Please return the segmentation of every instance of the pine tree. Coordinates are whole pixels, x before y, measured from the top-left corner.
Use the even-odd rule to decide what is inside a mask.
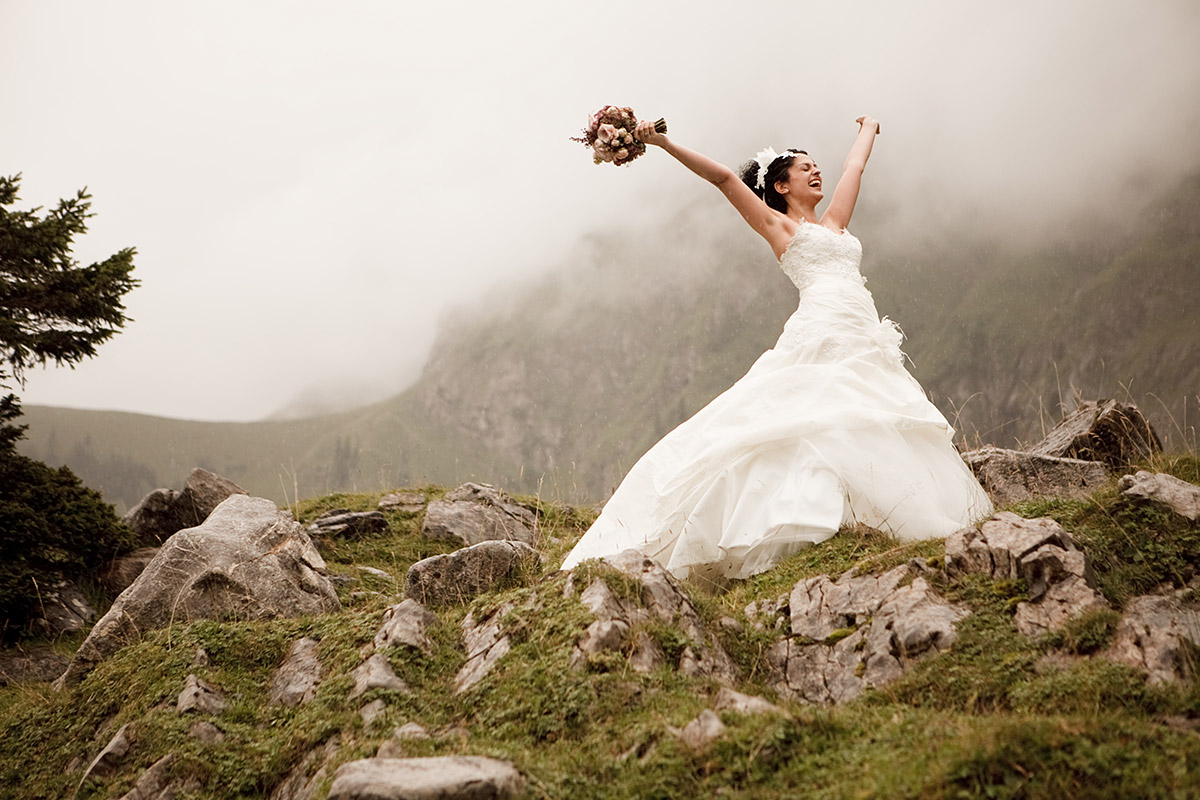
[[[134,249],[126,248],[98,263],[81,267],[71,256],[74,236],[85,234],[91,198],[85,189],[40,216],[41,208],[15,212],[20,175],[0,178],[0,390],[24,385],[26,369],[40,364],[73,365],[96,354],[96,348],[126,325],[122,298],[138,283],[132,276]],[[38,588],[62,579],[79,580],[90,576],[104,560],[133,547],[132,537],[98,493],[84,487],[66,467],[55,469],[18,453],[15,446],[25,428],[13,423],[22,413],[15,393],[0,395],[0,636],[23,629],[33,611]]]
[[[60,200],[56,208],[39,217],[40,207],[25,211],[10,210],[18,198],[20,175],[0,178],[0,357],[6,365],[0,367],[0,388],[11,388],[10,380],[23,385],[25,369],[39,364],[73,365],[96,354],[96,347],[113,336],[128,321],[121,299],[138,283],[132,277],[134,248],[126,248],[104,260],[84,267],[71,257],[74,236],[85,234],[92,198],[84,188],[73,198]],[[0,432],[0,445],[10,444],[20,433]],[[9,394],[0,412],[11,412],[17,399]]]

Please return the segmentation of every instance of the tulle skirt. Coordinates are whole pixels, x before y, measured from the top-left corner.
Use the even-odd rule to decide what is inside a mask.
[[[944,537],[992,511],[988,498],[952,444],[953,430],[903,365],[898,327],[879,318],[869,291],[857,281],[830,276],[806,288],[776,347],[763,354],[743,378],[656,444],[633,467],[592,525],[562,565],[566,570],[585,560],[635,548],[681,578],[696,572],[712,577],[743,578],[766,570],[798,548],[830,538],[845,524],[863,523],[904,539]]]

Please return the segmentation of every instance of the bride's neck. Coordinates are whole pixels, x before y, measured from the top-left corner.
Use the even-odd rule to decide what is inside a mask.
[[[789,203],[787,215],[798,223],[802,222],[806,222],[815,224],[819,222],[819,218],[815,210],[815,204],[811,206]]]

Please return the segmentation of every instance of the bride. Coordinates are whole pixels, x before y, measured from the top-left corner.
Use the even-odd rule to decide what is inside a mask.
[[[761,356],[743,378],[655,445],[635,464],[597,519],[566,558],[563,570],[584,561],[634,548],[680,577],[743,578],[766,570],[798,548],[831,538],[842,525],[862,523],[904,539],[944,537],[990,512],[991,503],[952,445],[953,430],[903,365],[900,331],[893,321],[880,318],[860,272],[861,244],[847,229],[859,195],[862,176],[880,125],[864,115],[827,209],[819,215],[816,208],[824,196],[822,171],[804,150],[762,151],[736,175],[723,165],[673,142],[647,122],[637,124],[636,138],[661,148],[721,191],[753,230],[765,239],[801,296],[776,345]]]

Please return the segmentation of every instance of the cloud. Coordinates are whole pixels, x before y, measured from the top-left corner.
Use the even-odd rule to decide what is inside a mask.
[[[16,33],[0,57],[5,74],[23,77],[4,86],[0,170],[23,173],[25,202],[46,205],[86,184],[95,196],[92,230],[76,249],[85,261],[134,244],[142,286],[128,300],[134,323],[85,366],[31,374],[25,402],[122,409],[202,419],[252,419],[288,405],[309,386],[344,386],[346,405],[381,398],[415,377],[446,309],[556,269],[588,232],[633,224],[648,228],[706,188],[658,151],[626,169],[593,167],[586,153],[568,141],[595,107],[614,101],[668,120],[678,141],[734,165],[766,144],[807,146],[829,174],[837,169],[860,113],[873,113],[884,125],[866,187],[905,226],[934,226],[968,208],[978,223],[1048,235],[1064,215],[1120,218],[1182,167],[1200,162],[1194,131],[1200,121],[1200,14],[1192,2],[814,3],[701,4],[609,2],[601,9],[526,0],[510,4],[220,3],[189,7],[147,2],[5,6],[2,24]]]

